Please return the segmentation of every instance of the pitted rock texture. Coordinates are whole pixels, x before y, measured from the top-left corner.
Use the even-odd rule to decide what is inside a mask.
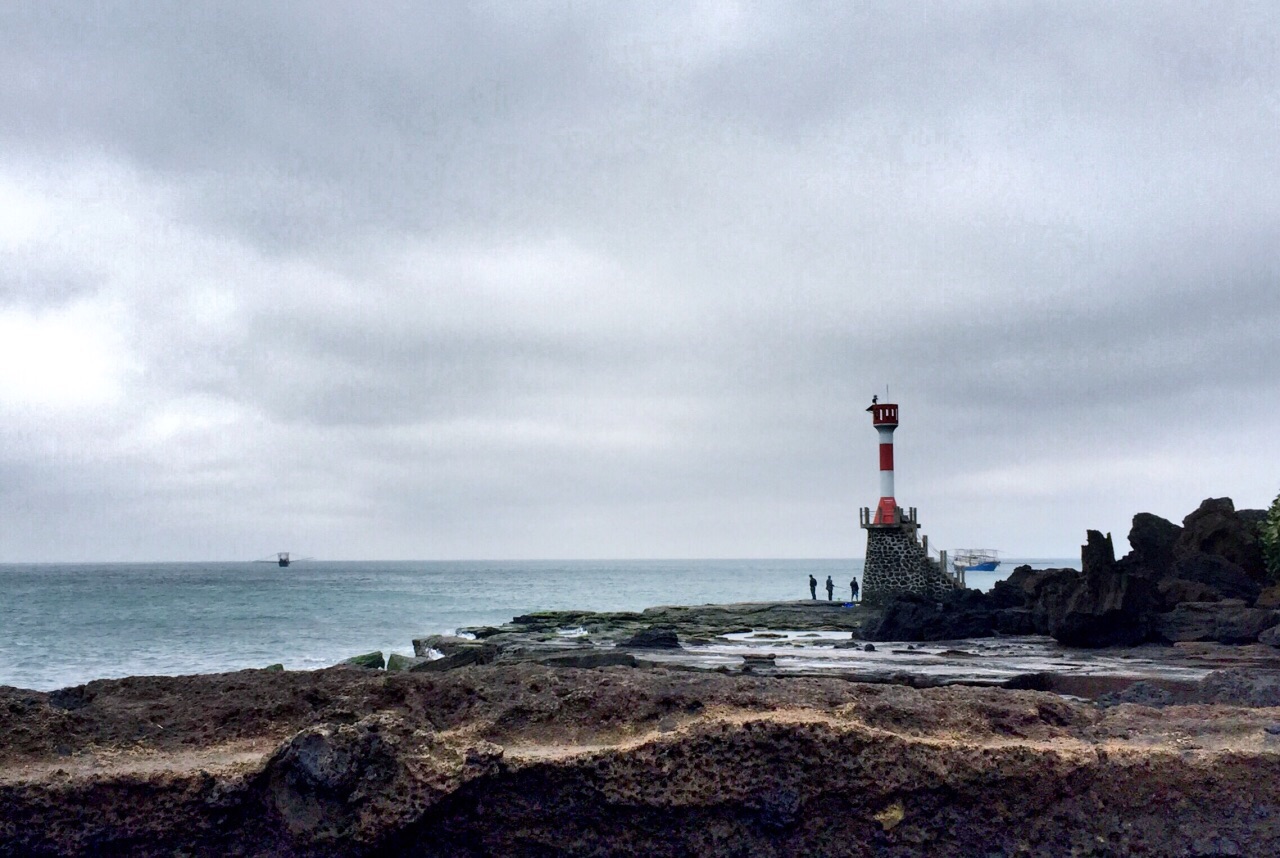
[[[1276,710],[1200,705],[1155,709],[1129,704],[1105,709],[1038,692],[972,688],[918,689],[820,679],[786,679],[630,669],[570,670],[529,665],[469,667],[443,674],[337,671],[160,678],[92,683],[71,710],[55,705],[55,695],[0,688],[0,848],[0,855],[546,856],[717,855],[943,856],[1275,854],[1280,843],[1280,755],[1275,746]]]
[[[941,599],[956,589],[956,585],[937,565],[929,560],[923,547],[913,533],[904,528],[875,527],[867,529],[867,545],[862,587],[863,601],[869,604],[880,604],[897,595],[910,594],[936,599]]]

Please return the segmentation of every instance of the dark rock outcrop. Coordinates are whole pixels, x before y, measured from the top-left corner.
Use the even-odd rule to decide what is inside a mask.
[[[870,623],[862,631],[864,639],[874,641],[933,641],[990,636],[995,628],[995,612],[987,598],[977,591],[956,591],[955,595],[940,601],[913,594],[902,594],[888,601],[878,620]]]
[[[539,663],[554,667],[588,668],[592,669],[613,666],[636,667],[640,664],[633,654],[620,651],[599,650],[581,651],[549,656],[539,659]]]
[[[1224,557],[1200,552],[1188,552],[1179,556],[1173,563],[1170,572],[1172,578],[1201,584],[1218,594],[1219,598],[1238,599],[1250,604],[1256,602],[1263,586],[1239,566]]]
[[[619,647],[650,649],[680,649],[680,644],[676,632],[669,628],[651,628],[640,629],[630,637],[617,643]]]
[[[340,666],[363,669],[374,670],[382,670],[385,666],[385,662],[383,654],[380,650],[375,652],[354,656],[343,661]]]
[[[1034,570],[1021,566],[990,594],[1003,611],[997,630],[1032,628],[1070,646],[1091,647],[1137,644],[1145,640],[1245,642],[1254,640],[1267,626],[1269,614],[1249,611],[1262,592],[1263,565],[1253,512],[1237,513],[1230,498],[1208,499],[1184,519],[1182,527],[1151,513],[1135,514],[1129,536],[1132,551],[1117,562],[1110,536],[1089,530],[1082,551],[1082,570]],[[1214,609],[1208,603],[1231,601],[1231,605]]]
[[[1180,557],[1196,553],[1212,555],[1223,558],[1241,568],[1249,576],[1257,581],[1265,581],[1265,564],[1255,525],[1237,513],[1230,498],[1210,498],[1202,502],[1199,508],[1184,519],[1183,530],[1175,546],[1175,554]]]
[[[1223,598],[1222,594],[1208,585],[1194,581],[1174,578],[1168,578],[1157,581],[1156,586],[1160,612],[1171,610],[1181,603],[1188,602],[1211,602],[1218,601]]]
[[[476,639],[451,635],[432,635],[412,640],[415,656],[420,657],[429,657],[433,650],[446,656],[481,645]]]
[[[1188,602],[1177,605],[1172,611],[1156,615],[1152,624],[1153,636],[1158,640],[1171,643],[1195,641],[1215,641],[1228,644],[1252,643],[1258,640],[1261,633],[1280,623],[1280,612],[1249,607],[1241,600],[1232,599],[1214,602]]]
[[[499,649],[495,646],[483,645],[473,646],[458,649],[450,654],[438,659],[418,661],[408,668],[408,672],[441,672],[474,665],[490,664],[498,657]]]
[[[1131,548],[1130,554],[1126,556],[1125,561],[1136,567],[1158,570],[1167,569],[1172,563],[1176,544],[1182,533],[1182,528],[1163,518],[1150,513],[1140,512],[1134,516],[1128,538]]]
[[[393,652],[387,656],[386,667],[385,669],[389,672],[407,671],[411,669],[415,666],[430,659],[423,657],[412,657]]]
[[[1146,640],[1150,632],[1151,619],[1158,605],[1156,589],[1148,578],[1127,571],[1116,564],[1111,536],[1091,529],[1087,534],[1087,543],[1082,548],[1082,570],[1073,586],[1055,592],[1043,605],[1048,633],[1060,642],[1070,646],[1089,647],[1132,645]]]

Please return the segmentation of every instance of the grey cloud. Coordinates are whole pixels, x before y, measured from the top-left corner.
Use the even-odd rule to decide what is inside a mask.
[[[1273,492],[1266,476],[1218,463],[1219,473],[1186,470],[1216,429],[1196,406],[1213,395],[1242,404],[1234,437],[1243,445],[1276,421],[1277,301],[1279,31],[1262,7],[921,5],[695,7],[495,5],[185,4],[179,7],[49,3],[0,8],[7,48],[0,57],[0,172],[43,163],[46,192],[74,194],[59,172],[113,170],[137,182],[128,194],[104,182],[94,214],[120,215],[114,247],[0,246],[0,314],[95,302],[120,314],[136,372],[124,378],[125,400],[89,417],[25,419],[11,432],[41,432],[85,453],[75,464],[7,443],[0,464],[25,487],[7,495],[8,515],[36,534],[0,556],[38,556],[82,520],[87,533],[123,532],[116,554],[204,552],[211,521],[241,550],[287,524],[317,541],[338,533],[369,556],[486,554],[859,553],[851,507],[874,499],[864,401],[888,382],[903,401],[904,489],[934,504],[929,519],[978,538],[988,524],[957,491],[970,474],[1008,486],[1009,539],[1069,551],[1096,510],[1070,510],[1092,484],[1071,483],[1056,501],[1028,484],[1061,476],[1103,443],[1105,457],[1139,463],[1157,449],[1209,494]],[[1153,477],[1152,493],[1179,497],[1194,490],[1170,476]],[[1108,504],[1142,504],[1140,485],[1109,488]],[[89,535],[74,550],[93,557]]]

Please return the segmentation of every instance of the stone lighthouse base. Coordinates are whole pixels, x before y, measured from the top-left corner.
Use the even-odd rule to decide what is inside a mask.
[[[925,550],[916,537],[914,528],[887,526],[877,526],[867,528],[867,547],[862,586],[863,601],[870,604],[881,603],[894,596],[909,593],[940,599],[959,586],[936,562],[929,559]]]

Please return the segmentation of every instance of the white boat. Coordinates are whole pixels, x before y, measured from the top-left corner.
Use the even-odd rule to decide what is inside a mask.
[[[971,571],[989,572],[996,570],[1000,563],[998,551],[991,549],[954,549],[951,553],[951,564],[960,573]]]

